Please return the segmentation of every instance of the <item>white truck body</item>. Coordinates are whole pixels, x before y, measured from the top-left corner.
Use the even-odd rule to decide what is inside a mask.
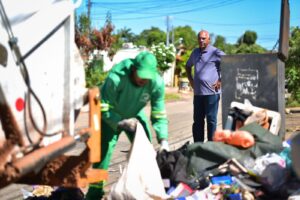
[[[100,94],[98,88],[88,89],[85,86],[84,64],[75,43],[74,22],[74,14],[75,4],[70,0],[0,0],[0,123],[0,188],[12,183],[38,184],[71,187],[85,187],[89,183],[93,183],[107,179],[108,174],[106,170],[91,169],[91,164],[100,161],[101,153],[100,147],[101,141],[101,130]],[[79,130],[75,130],[75,116],[83,105],[89,102],[89,122]],[[72,153],[78,143],[83,144],[80,152]]]
[[[75,6],[71,0],[2,0],[3,5],[11,27],[12,32],[15,37],[22,56],[26,55],[29,52],[38,44],[53,30],[60,24],[63,23],[53,34],[24,59],[29,74],[31,87],[40,101],[44,109],[47,120],[47,128],[46,133],[51,133],[62,130],[66,133],[72,135],[74,134],[74,110],[80,108],[83,104],[82,98],[85,91],[86,93],[85,85],[84,66],[78,50],[74,41],[74,12]],[[21,73],[20,66],[16,64],[17,60],[14,53],[9,44],[9,36],[6,30],[5,24],[0,18],[1,22],[0,35],[0,44],[7,50],[7,62],[6,66],[0,65],[0,104],[7,104],[12,111],[24,140],[26,146],[29,142],[25,135],[25,122],[30,134],[33,139],[38,139],[38,134],[34,129],[30,121],[27,113],[25,114],[25,94],[28,95],[28,90]],[[31,98],[31,106],[33,117],[40,129],[44,126],[42,111],[35,98]],[[47,145],[61,138],[61,134],[56,134],[55,136],[43,138],[42,144]],[[4,131],[0,127],[0,142],[5,136]],[[0,53],[4,55],[5,51]]]

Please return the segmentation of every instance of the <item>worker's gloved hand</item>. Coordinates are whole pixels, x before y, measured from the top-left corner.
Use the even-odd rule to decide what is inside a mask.
[[[164,150],[169,151],[169,147],[168,142],[166,139],[162,139],[160,142],[160,149],[159,150],[160,152]]]
[[[122,130],[130,133],[135,133],[136,131],[137,124],[138,120],[135,118],[128,118],[130,119],[125,119],[118,122],[117,126],[118,130]]]

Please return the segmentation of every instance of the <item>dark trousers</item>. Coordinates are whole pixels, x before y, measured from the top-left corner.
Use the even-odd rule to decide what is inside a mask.
[[[192,129],[194,142],[203,142],[205,137],[205,133],[204,129],[205,125],[205,119],[206,117],[207,125],[207,135],[208,141],[212,141],[214,132],[215,132],[217,125],[217,120],[218,108],[220,97],[219,93],[214,95],[206,95],[202,96],[198,95],[194,95],[194,110],[193,117],[194,121]]]

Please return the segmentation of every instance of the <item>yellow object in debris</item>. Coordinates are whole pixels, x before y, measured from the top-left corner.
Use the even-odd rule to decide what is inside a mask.
[[[51,186],[43,185],[38,185],[40,186],[36,186],[34,190],[32,192],[33,195],[37,197],[44,196],[49,197],[54,190]]]

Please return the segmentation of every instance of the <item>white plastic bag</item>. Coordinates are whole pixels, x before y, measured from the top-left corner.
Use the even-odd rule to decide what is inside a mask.
[[[109,200],[125,200],[134,199],[138,200],[163,199],[169,198],[165,192],[163,183],[159,169],[156,160],[156,153],[152,145],[146,136],[146,134],[141,124],[138,122],[136,133],[129,158],[128,163],[119,179],[112,187],[110,193],[108,197]]]

